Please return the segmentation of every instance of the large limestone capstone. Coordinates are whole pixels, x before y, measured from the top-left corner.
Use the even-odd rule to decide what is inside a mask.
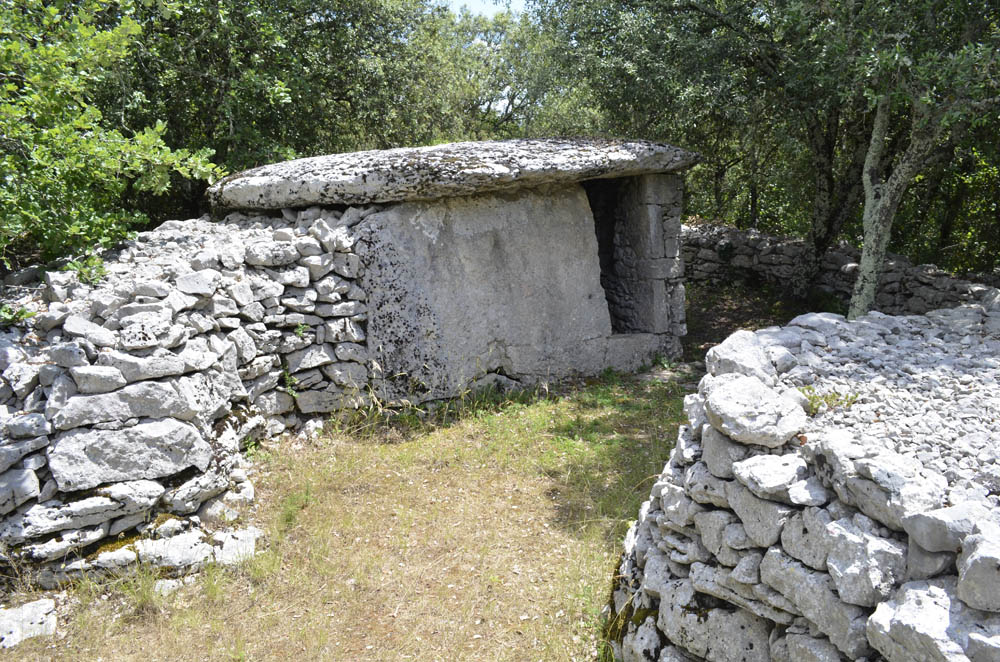
[[[667,145],[644,141],[544,139],[457,143],[427,147],[369,151],[307,158],[255,168],[223,179],[208,190],[210,203],[218,207],[268,209],[322,205],[423,200],[600,178],[633,176],[682,170],[697,162],[698,154]]]

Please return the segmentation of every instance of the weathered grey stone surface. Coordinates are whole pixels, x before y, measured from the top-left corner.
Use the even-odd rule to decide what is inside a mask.
[[[804,430],[807,420],[805,414],[798,405],[780,396],[755,377],[741,376],[726,381],[713,390],[706,400],[705,407],[708,420],[716,429],[735,441],[770,447],[782,446],[796,434]]]
[[[979,662],[1000,660],[1000,636],[993,622],[1000,614],[1000,527],[997,523],[1000,456],[993,443],[1000,430],[996,416],[1000,378],[1000,326],[987,326],[991,314],[974,306],[917,317],[892,318],[874,313],[851,323],[836,315],[812,314],[797,317],[790,326],[756,332],[772,363],[784,362],[771,393],[803,411],[801,385],[813,385],[816,395],[834,393],[787,443],[772,448],[736,442],[721,432],[725,421],[711,412],[717,401],[727,407],[736,394],[725,389],[747,378],[741,371],[754,361],[734,352],[730,363],[700,380],[699,393],[684,399],[689,424],[702,426],[699,434],[688,434],[685,426],[634,527],[632,549],[625,547],[614,605],[660,599],[659,635],[699,660],[718,659],[702,653],[704,641],[662,615],[698,614],[707,623],[713,610],[742,608],[773,625],[768,642],[771,662],[849,662],[855,660]],[[645,576],[638,552],[641,547],[656,572],[655,581]],[[755,348],[743,339],[730,344],[756,357]],[[717,498],[716,484],[725,484],[724,499]],[[691,594],[676,587],[690,581]]]
[[[211,458],[212,449],[192,425],[172,419],[141,423],[122,430],[76,430],[65,433],[56,438],[48,452],[49,467],[60,489],[64,491],[86,489],[108,482],[160,477],[174,474],[193,466],[204,472]]]
[[[730,335],[721,343],[711,348],[706,355],[706,367],[709,373],[715,375],[733,373],[756,377],[766,384],[773,385],[776,377],[776,370],[757,337],[752,331],[739,330]]]
[[[51,599],[40,599],[15,608],[0,609],[0,648],[10,648],[20,643],[26,639],[41,636],[50,636],[55,634],[57,623],[55,608],[55,602]]]
[[[890,595],[895,587],[903,581],[906,567],[906,545],[895,540],[874,535],[871,531],[874,525],[869,520],[862,528],[857,522],[868,519],[859,515],[852,519],[842,518],[827,525],[826,530],[829,541],[829,550],[826,561],[828,571],[842,600],[848,603],[872,608]]]
[[[880,604],[868,622],[867,631],[873,646],[890,662],[976,662],[1000,659],[1000,616],[966,607],[956,594],[956,582],[953,577],[907,583],[899,588],[892,600]]]
[[[962,543],[962,548],[957,560],[958,574],[957,593],[960,599],[971,608],[993,612],[1000,612],[1000,539],[997,535],[1000,529],[992,528],[987,536],[979,533],[965,537]]]
[[[453,396],[462,385],[492,371],[558,377],[604,361],[604,353],[586,358],[587,342],[611,336],[610,317],[601,284],[593,222],[585,193],[578,185],[558,188],[442,200],[436,203],[405,203],[369,216],[359,227],[363,234],[357,249],[365,265],[362,285],[369,295],[368,347],[383,374],[377,391],[389,399],[407,396],[422,400]]]
[[[832,581],[828,575],[810,570],[781,552],[779,548],[770,548],[760,564],[761,579],[791,601],[811,623],[824,633],[837,648],[853,659],[868,653],[869,647],[865,633],[867,612],[859,607],[845,604],[839,600]]]
[[[210,188],[208,196],[213,205],[230,208],[275,209],[323,204],[357,204],[465,196],[480,193],[605,177],[621,177],[681,170],[697,162],[697,155],[668,145],[640,141],[582,140],[557,140],[553,139],[464,143],[320,156],[260,167],[227,177]]]

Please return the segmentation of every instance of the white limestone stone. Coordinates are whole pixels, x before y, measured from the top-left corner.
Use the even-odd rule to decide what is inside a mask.
[[[57,625],[57,619],[54,600],[46,598],[27,603],[15,608],[0,609],[0,648],[10,648],[27,639],[40,636],[51,636],[55,634]]]
[[[659,658],[659,653],[661,646],[660,637],[655,625],[655,617],[649,616],[633,631],[632,626],[623,638],[622,643],[622,662],[657,662]]]
[[[212,456],[212,449],[193,425],[172,419],[164,419],[145,422],[120,430],[75,430],[56,437],[48,452],[49,468],[61,491],[88,489],[103,483],[169,476],[192,466],[202,471],[206,469]]]
[[[69,372],[75,383],[79,392],[85,394],[106,393],[126,385],[127,381],[120,370],[112,366],[88,366],[72,367]]]
[[[957,559],[958,574],[957,593],[960,599],[971,608],[992,612],[1000,612],[1000,540],[996,535],[998,529],[993,528],[991,536],[978,533],[965,537],[962,543],[962,547]]]
[[[706,424],[702,428],[701,436],[702,458],[711,473],[721,479],[732,479],[734,475],[732,469],[733,463],[744,459],[752,452],[752,448],[744,444],[734,442],[710,425]]]
[[[782,446],[795,435],[803,430],[807,422],[806,414],[795,404],[781,397],[755,377],[743,376],[726,381],[713,390],[706,400],[706,413],[708,420],[716,429],[735,441],[747,444],[755,444],[770,447]]]
[[[874,535],[857,524],[857,519],[868,519],[858,515],[851,519],[845,518],[827,524],[826,531],[829,541],[829,549],[826,561],[828,571],[836,587],[841,600],[848,603],[872,608],[891,594],[893,590],[904,578],[906,567],[907,547],[904,543]]]
[[[117,343],[117,337],[114,332],[77,315],[69,315],[63,324],[63,331],[68,335],[74,337],[81,337],[98,347],[114,347]]]
[[[944,577],[925,581],[910,582],[900,587],[891,600],[879,604],[867,624],[868,637],[873,647],[890,662],[980,662],[1000,659],[1000,616],[968,607],[957,597],[955,577]]]
[[[711,348],[706,355],[706,366],[709,373],[715,375],[734,373],[755,377],[765,384],[774,386],[776,379],[776,370],[756,335],[752,331],[739,330],[727,337],[722,343]]]
[[[731,508],[739,517],[748,537],[759,547],[769,547],[778,541],[785,523],[796,510],[792,507],[772,501],[761,499],[755,496],[743,485],[735,481],[731,481],[726,484],[726,497]]]
[[[865,633],[867,611],[857,606],[846,604],[839,599],[832,580],[828,575],[810,570],[775,547],[768,550],[760,565],[761,580],[790,600],[803,615],[831,640],[839,650],[853,659],[866,655],[870,648]]]
[[[35,471],[26,469],[13,469],[0,474],[0,515],[9,513],[22,504],[39,495],[40,489],[39,481]]]
[[[203,297],[210,297],[215,293],[221,281],[221,273],[214,269],[203,269],[179,276],[174,283],[179,291],[183,293]]]
[[[966,502],[957,505],[925,511],[913,513],[903,519],[902,524],[905,532],[924,549],[930,552],[958,552],[966,536],[970,535],[977,523],[998,519],[997,515],[981,503]]]
[[[742,609],[708,609],[699,607],[697,594],[690,579],[668,581],[662,592],[657,623],[658,628],[673,643],[694,655],[711,660],[741,660],[745,662],[769,662],[769,637],[770,627],[765,620]]]

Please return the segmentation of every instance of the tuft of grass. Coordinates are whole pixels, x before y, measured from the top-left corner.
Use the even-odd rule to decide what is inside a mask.
[[[164,599],[155,589],[156,583],[162,576],[159,569],[144,563],[140,563],[119,577],[115,582],[115,588],[124,597],[130,616],[135,619],[144,620],[158,615],[162,610]]]

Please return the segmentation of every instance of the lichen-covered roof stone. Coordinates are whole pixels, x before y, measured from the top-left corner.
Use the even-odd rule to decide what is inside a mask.
[[[263,166],[229,176],[208,190],[209,201],[217,208],[272,209],[320,204],[362,204],[461,196],[483,192],[585,180],[677,171],[698,162],[698,154],[664,144],[645,141],[544,139],[456,143],[426,147],[358,152],[307,158]]]

